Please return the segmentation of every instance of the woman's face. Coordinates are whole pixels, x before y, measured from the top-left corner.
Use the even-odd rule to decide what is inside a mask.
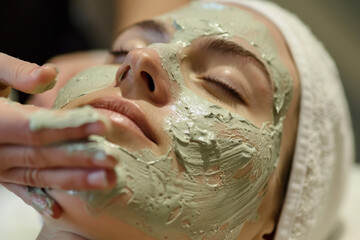
[[[272,176],[283,179],[284,162],[291,156],[292,145],[283,151],[281,139],[285,114],[298,104],[290,103],[293,91],[298,102],[298,84],[291,79],[297,79],[295,68],[285,43],[275,28],[266,20],[248,10],[210,3],[196,3],[178,11],[130,27],[121,32],[114,42],[109,63],[115,65],[93,68],[73,79],[60,94],[55,106],[62,108],[73,108],[89,104],[112,121],[112,132],[105,138],[94,138],[91,147],[101,148],[119,160],[117,170],[117,186],[109,192],[78,192],[70,194],[53,190],[49,192],[65,210],[61,220],[54,221],[47,218],[47,223],[54,229],[73,232],[90,239],[144,239],[149,236],[159,239],[233,239],[243,232],[254,236],[252,223],[257,223],[259,232],[263,231],[262,221],[272,221],[279,208],[267,206],[273,210],[263,210],[264,199],[273,199],[283,186],[273,185]],[[297,120],[293,120],[284,134],[284,138],[293,143]]]

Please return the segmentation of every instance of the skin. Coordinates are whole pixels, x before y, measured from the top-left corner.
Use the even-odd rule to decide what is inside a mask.
[[[161,60],[154,49],[136,44],[133,48],[140,47],[134,50],[124,59],[113,59],[113,63],[124,61],[125,64],[119,67],[118,78],[124,78],[123,82],[115,83],[111,86],[77,99],[65,106],[71,108],[81,106],[100,96],[120,96],[136,103],[144,112],[152,126],[158,126],[163,124],[163,119],[169,115],[176,91],[177,85],[169,80],[161,66]],[[283,38],[277,29],[267,20],[253,12],[254,16],[268,26],[283,61],[286,65],[293,79],[293,97],[284,123],[283,136],[280,151],[280,158],[277,166],[269,179],[267,191],[258,210],[259,215],[256,221],[247,222],[239,235],[242,239],[272,239],[284,194],[287,175],[291,161],[296,133],[300,93],[299,92],[299,81],[296,68]],[[101,215],[94,217],[87,212],[81,200],[58,191],[51,191],[50,193],[64,209],[64,215],[57,221],[45,218],[44,229],[38,238],[45,239],[61,234],[66,234],[76,237],[80,236],[91,239],[152,239],[138,229],[128,225],[121,221],[108,215]],[[253,109],[231,109],[231,96],[223,95],[222,99],[215,99],[209,94],[220,90],[212,88],[208,92],[199,87],[188,87],[211,102],[215,102],[225,108],[229,108],[245,117],[259,127],[263,122],[271,120],[272,106],[271,102],[272,92],[265,88],[251,87],[257,94],[271,100],[262,102],[255,101]],[[168,148],[170,141],[168,134],[161,128],[152,127],[157,140],[155,143],[134,133],[128,128],[118,129],[106,135],[107,139],[132,151],[138,151],[145,147],[150,150],[156,155],[164,154]],[[148,85],[134,73],[141,73],[144,70],[152,76],[163,76],[163,83],[155,82],[156,88],[161,91],[150,91]],[[128,29],[128,36],[124,33],[113,43],[116,50],[116,44],[127,44],[126,39],[135,35],[140,40],[147,34],[153,35],[154,33],[140,32],[144,30],[135,27],[135,29]],[[256,50],[247,45],[239,39],[234,39],[251,52]],[[126,72],[125,65],[130,65],[133,72],[121,77]],[[178,163],[174,160],[174,166],[179,172],[184,171]],[[248,63],[251,69],[259,67],[253,63]],[[280,203],[269,208],[268,202]],[[133,41],[137,44],[142,41]]]
[[[51,186],[62,189],[105,189],[115,183],[114,172],[110,170],[116,165],[114,159],[108,159],[107,161],[97,162],[92,161],[92,156],[84,156],[81,152],[68,158],[62,150],[55,147],[48,147],[52,144],[71,140],[87,138],[91,134],[102,134],[107,131],[105,125],[100,121],[71,128],[57,129],[44,129],[40,131],[32,131],[29,126],[30,116],[34,113],[42,109],[38,107],[18,104],[6,99],[12,88],[28,93],[35,93],[43,91],[54,85],[58,70],[51,64],[40,66],[23,61],[0,52],[0,109],[2,113],[0,121],[0,153],[1,157],[0,164],[0,183],[20,197],[28,204],[32,205],[42,202],[46,202],[46,197],[34,194],[28,194],[26,186],[47,187]],[[89,185],[88,178],[94,171],[105,171],[113,177],[108,186],[102,186],[94,183]],[[58,204],[53,204],[51,209],[46,207],[40,211],[44,214],[56,218],[61,215],[61,209]]]
[[[46,202],[48,199],[42,195],[29,195],[25,186],[48,187],[64,189],[105,189],[111,187],[114,182],[114,173],[112,169],[116,162],[110,157],[105,161],[95,161],[90,155],[79,153],[75,156],[65,156],[61,150],[46,147],[47,145],[59,142],[85,138],[92,134],[100,135],[107,131],[102,122],[86,124],[77,127],[54,130],[31,131],[28,127],[29,117],[32,113],[44,109],[31,106],[14,105],[2,98],[0,102],[1,112],[6,113],[1,118],[2,134],[0,141],[0,150],[2,158],[0,173],[0,183],[19,196],[29,205],[40,202]],[[41,107],[50,108],[53,104],[58,91],[69,78],[85,68],[103,63],[103,57],[106,57],[106,52],[84,52],[65,55],[54,58],[48,62],[58,65],[47,64],[41,67],[37,65],[0,53],[0,97],[8,97],[12,88],[28,93],[35,94],[29,103]],[[163,12],[189,1],[160,2]],[[52,209],[45,209],[42,213],[47,214],[57,212],[51,217],[59,217],[62,209],[55,203]],[[89,182],[89,178],[92,173],[102,173],[103,179]],[[117,1],[115,9],[124,9],[122,4],[127,4],[126,8],[139,5],[132,5],[124,1]],[[122,22],[128,24],[134,21],[134,15],[127,15]],[[142,5],[148,15],[155,14],[148,11],[148,7]],[[55,76],[58,83],[54,88]],[[102,184],[105,179],[107,183],[106,187]],[[37,94],[45,91],[45,93]],[[52,156],[60,156],[55,158]]]
[[[40,94],[35,94],[30,97],[28,103],[39,107],[48,108],[52,107],[58,94],[58,92],[66,83],[69,79],[73,77],[78,73],[86,69],[94,66],[103,64],[108,56],[107,51],[102,51],[94,51],[78,52],[61,55],[50,59],[49,62],[56,67],[59,71],[56,78],[57,79],[57,83],[52,89],[47,91]]]

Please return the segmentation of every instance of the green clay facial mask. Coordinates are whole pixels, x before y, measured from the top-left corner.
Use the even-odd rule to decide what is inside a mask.
[[[74,143],[73,148],[97,148],[118,159],[119,163],[116,169],[118,180],[116,187],[110,191],[104,192],[89,191],[71,192],[84,199],[90,212],[94,214],[110,214],[158,239],[235,239],[239,234],[244,223],[257,219],[259,206],[266,191],[269,177],[277,165],[280,146],[283,119],[291,97],[291,79],[287,69],[282,63],[275,44],[266,26],[244,10],[212,3],[193,3],[188,7],[158,18],[163,21],[172,23],[176,31],[170,43],[162,44],[153,44],[149,46],[157,51],[162,61],[163,68],[168,74],[170,81],[174,81],[181,87],[178,96],[172,107],[173,113],[164,122],[164,127],[173,141],[166,155],[158,157],[145,148],[142,152],[133,153],[122,147],[111,143],[102,138],[93,136],[90,143]],[[181,71],[179,56],[183,48],[190,45],[192,41],[201,37],[213,35],[226,39],[237,36],[252,44],[262,55],[275,85],[273,123],[264,123],[262,129],[256,126],[242,116],[224,109],[202,98],[186,87],[184,77]],[[171,153],[175,153],[177,161],[183,166],[184,172],[174,169]],[[57,101],[57,106],[63,106],[80,95],[76,93],[65,101]],[[84,73],[82,77],[87,77],[89,73]]]
[[[89,106],[84,107],[70,110],[63,114],[59,114],[54,111],[50,110],[42,110],[38,111],[31,115],[30,120],[29,126],[32,131],[37,131],[45,128],[58,129],[63,129],[69,127],[78,127],[88,123],[92,123],[94,122],[101,121],[107,126],[111,125],[109,121],[105,116],[100,115],[99,113],[95,111]]]
[[[71,101],[82,96],[109,86],[114,83],[114,80],[118,67],[109,65],[107,66],[96,66],[88,69],[80,73],[69,81],[60,91],[58,95],[53,108],[58,109],[62,108]]]

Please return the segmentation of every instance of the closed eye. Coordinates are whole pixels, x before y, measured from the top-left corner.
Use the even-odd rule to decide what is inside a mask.
[[[199,77],[204,80],[206,80],[206,82],[204,85],[206,90],[215,97],[219,100],[227,102],[229,102],[229,98],[233,99],[234,100],[239,101],[244,104],[246,104],[241,94],[242,93],[240,93],[225,82],[214,77],[204,76]],[[217,91],[220,89],[221,92]],[[224,93],[226,94],[224,96],[223,92]]]
[[[118,50],[110,50],[110,54],[113,55],[114,59],[113,63],[119,63],[119,64],[124,62],[125,58],[129,53],[129,51],[127,50],[120,49]]]

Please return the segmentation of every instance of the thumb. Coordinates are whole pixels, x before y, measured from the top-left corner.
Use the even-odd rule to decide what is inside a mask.
[[[31,63],[15,58],[3,53],[0,53],[0,91],[6,87],[4,86],[9,86],[23,92],[30,93],[40,93],[52,88],[55,84],[56,75],[58,71],[57,71],[56,67],[50,64],[46,64],[40,67],[36,64]]]

